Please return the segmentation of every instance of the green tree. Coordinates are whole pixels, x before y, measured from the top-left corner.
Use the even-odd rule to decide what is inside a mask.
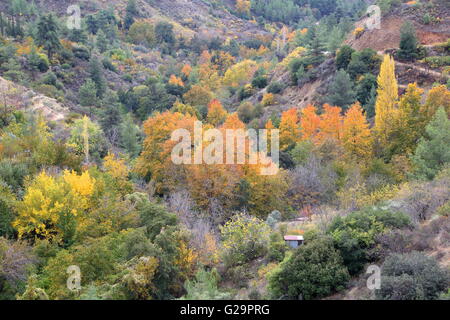
[[[87,79],[85,83],[80,87],[78,95],[79,95],[79,101],[82,106],[93,106],[97,105],[98,101],[97,96],[97,89],[96,85],[91,79]]]
[[[450,285],[450,275],[448,271],[440,267],[434,258],[425,256],[423,253],[415,252],[404,254],[395,254],[388,257],[383,264],[382,268],[381,289],[376,292],[378,298],[385,300],[434,300],[438,298],[440,294],[448,289]]]
[[[105,52],[108,48],[109,42],[104,32],[100,29],[97,33],[96,42],[96,46],[101,53]]]
[[[156,41],[154,27],[153,25],[147,22],[140,21],[133,23],[129,30],[128,35],[133,44],[138,45],[143,45],[149,47],[153,47]]]
[[[356,88],[356,95],[357,99],[363,106],[367,104],[368,104],[369,101],[371,97],[371,93],[374,87],[376,90],[377,84],[377,78],[373,74],[369,73],[366,74],[365,73],[357,83]],[[374,111],[373,110],[372,116],[374,115]]]
[[[182,298],[182,300],[223,300],[230,299],[231,295],[228,293],[220,291],[218,285],[219,276],[216,270],[214,269],[211,271],[199,270],[196,275],[194,280],[187,281],[184,286],[187,293]]]
[[[408,21],[404,23],[401,29],[401,33],[400,46],[397,56],[399,59],[412,61],[418,57],[418,42],[415,30],[411,22]]]
[[[97,92],[97,97],[101,99],[103,96],[107,88],[107,86],[103,73],[103,67],[101,63],[98,58],[99,57],[93,56],[90,61],[89,67],[91,80],[95,83]]]
[[[156,39],[159,44],[166,43],[169,45],[173,45],[175,42],[175,36],[173,30],[173,25],[167,22],[158,22],[156,25],[155,29],[155,33]]]
[[[410,225],[410,220],[406,215],[381,209],[368,208],[360,211],[353,212],[344,217],[335,217],[327,231],[333,238],[335,247],[339,250],[343,258],[344,263],[352,275],[359,273],[362,269],[365,263],[369,262],[368,250],[372,248],[375,244],[375,237],[384,231],[389,228],[400,228]]]
[[[147,232],[147,237],[153,241],[157,235],[159,235],[162,229],[171,226],[176,226],[178,219],[176,214],[168,212],[164,206],[148,202],[140,210],[141,221],[146,228]]]
[[[343,45],[339,50],[336,56],[336,66],[337,70],[342,69],[346,70],[351,60],[353,52],[355,52],[355,50],[351,47],[347,45]]]
[[[45,54],[38,53],[35,47],[33,47],[30,53],[27,57],[28,65],[31,70],[34,78],[35,71],[44,72],[48,71],[49,67],[49,62]]]
[[[134,18],[137,14],[138,13],[137,9],[136,2],[135,0],[129,0],[127,4],[126,11],[126,13],[124,21],[124,26],[126,30],[128,30],[134,22]]]
[[[112,143],[117,144],[119,137],[119,130],[120,132],[119,126],[122,120],[122,118],[118,101],[117,94],[114,92],[109,92],[103,103],[104,105],[103,111],[99,122],[106,136]]]
[[[84,155],[87,148],[92,159],[99,160],[107,154],[107,143],[105,139],[104,134],[102,130],[98,124],[93,122],[89,118],[85,119],[79,119],[75,121],[71,129],[71,135],[68,141],[68,145],[74,148],[76,153],[80,155]],[[86,140],[86,134],[88,138],[86,142]],[[88,148],[85,147],[87,143]]]
[[[141,142],[140,144],[141,137],[141,133],[138,126],[134,122],[131,114],[127,114],[124,119],[120,127],[120,138],[121,146],[126,149],[131,157],[134,158],[138,156],[140,152],[141,148]]]
[[[358,51],[353,52],[351,60],[347,67],[347,71],[353,80],[357,79],[359,75],[370,73],[377,73],[381,62],[380,58],[378,56],[377,52],[370,48],[365,48],[364,50]]]
[[[420,141],[412,158],[412,161],[415,167],[415,176],[422,179],[433,179],[436,175],[445,165],[450,163],[450,122],[444,108],[440,107],[436,113],[433,119],[427,126],[425,136]]]
[[[225,264],[228,266],[242,265],[256,258],[263,256],[267,251],[267,246],[269,239],[270,229],[266,223],[258,218],[242,214],[237,214],[230,219],[225,225],[220,228],[224,248],[222,254]]]
[[[0,237],[5,237],[9,238],[14,236],[15,231],[12,226],[13,221],[15,216],[13,205],[14,197],[9,190],[5,187],[1,187],[0,194]]]
[[[363,108],[366,114],[367,118],[371,118],[375,116],[375,107],[377,96],[377,89],[374,85],[371,90],[370,93],[369,98],[366,103],[366,104],[363,105]]]
[[[321,298],[343,289],[345,285],[350,278],[347,270],[338,251],[333,246],[333,241],[329,238],[324,238],[313,240],[295,251],[286,259],[280,264],[279,269],[272,273],[269,277],[269,290],[273,298],[277,299],[281,298],[302,299],[310,300],[311,299]]]
[[[353,88],[353,83],[348,74],[343,70],[339,70],[336,75],[334,80],[331,85],[329,91],[330,92],[329,97],[329,102],[333,105],[341,107],[346,108],[350,105],[355,102],[356,94]]]
[[[51,61],[53,56],[61,48],[61,44],[59,40],[59,33],[58,35],[59,29],[56,19],[52,13],[49,14],[41,16],[38,23],[37,30],[35,37],[36,43],[38,46],[42,46],[47,52],[47,55]]]

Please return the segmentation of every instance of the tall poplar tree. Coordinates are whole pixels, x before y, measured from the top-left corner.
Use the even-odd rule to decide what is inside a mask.
[[[395,60],[390,56],[385,54],[377,81],[378,85],[377,94],[377,98],[375,106],[375,121],[374,132],[379,146],[386,146],[390,135],[395,125],[395,115],[397,111],[396,106],[398,99],[398,84],[395,75]]]

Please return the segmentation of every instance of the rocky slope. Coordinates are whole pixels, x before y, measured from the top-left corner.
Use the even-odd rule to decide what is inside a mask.
[[[63,121],[69,112],[68,108],[60,104],[57,100],[38,93],[0,77],[0,93],[1,105],[12,105],[19,110],[26,110],[35,113],[40,113],[45,117],[47,121]]]

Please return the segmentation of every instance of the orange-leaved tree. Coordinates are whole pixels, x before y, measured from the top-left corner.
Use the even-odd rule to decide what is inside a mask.
[[[342,138],[343,146],[349,157],[359,162],[363,162],[371,158],[372,153],[372,138],[370,129],[366,118],[364,112],[359,103],[356,103],[347,110],[343,123],[342,132]]]
[[[227,117],[227,112],[224,108],[221,103],[218,99],[214,99],[209,103],[208,108],[207,121],[215,127],[223,123]]]
[[[318,142],[321,143],[325,142],[327,140],[332,140],[338,143],[341,139],[342,131],[342,122],[343,118],[341,114],[342,110],[341,108],[336,106],[332,106],[326,103],[323,107],[324,111],[320,117],[320,131],[318,134]]]
[[[161,114],[157,114],[149,118],[143,125],[143,129],[146,136],[143,143],[143,150],[136,163],[135,170],[140,174],[154,181],[157,192],[162,192],[167,189],[176,177],[170,180],[171,175],[176,173],[175,167],[170,158],[173,147],[179,142],[171,140],[171,136],[175,129],[187,129],[193,136],[194,122],[198,119],[192,115],[166,111]]]
[[[282,113],[279,129],[280,129],[280,150],[286,150],[291,146],[296,144],[300,139],[300,131],[299,124],[298,111],[295,107]]]
[[[317,111],[316,107],[312,105],[308,105],[307,107],[301,110],[300,126],[301,134],[301,140],[309,140],[313,142],[317,142],[317,137],[319,132],[320,126],[321,121],[320,116],[317,115]]]

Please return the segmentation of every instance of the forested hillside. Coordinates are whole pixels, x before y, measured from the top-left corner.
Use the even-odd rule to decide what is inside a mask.
[[[7,0],[0,2],[0,300],[103,300],[342,299],[425,300],[450,299],[450,3],[446,0],[166,0]],[[229,139],[227,131],[267,130],[269,151],[252,151],[250,137],[243,140],[245,160],[255,156],[268,161],[224,163],[223,149],[214,162],[174,162],[175,133],[197,136],[199,120],[205,130]],[[209,152],[216,142],[200,133],[201,137],[183,146],[195,160],[198,145]],[[367,286],[368,266],[381,267],[381,287],[374,290]],[[366,12],[371,4],[380,8],[380,26],[370,27],[373,16]],[[279,145],[279,170],[261,174],[275,163],[276,145]],[[292,239],[303,239],[298,247],[292,245]]]

